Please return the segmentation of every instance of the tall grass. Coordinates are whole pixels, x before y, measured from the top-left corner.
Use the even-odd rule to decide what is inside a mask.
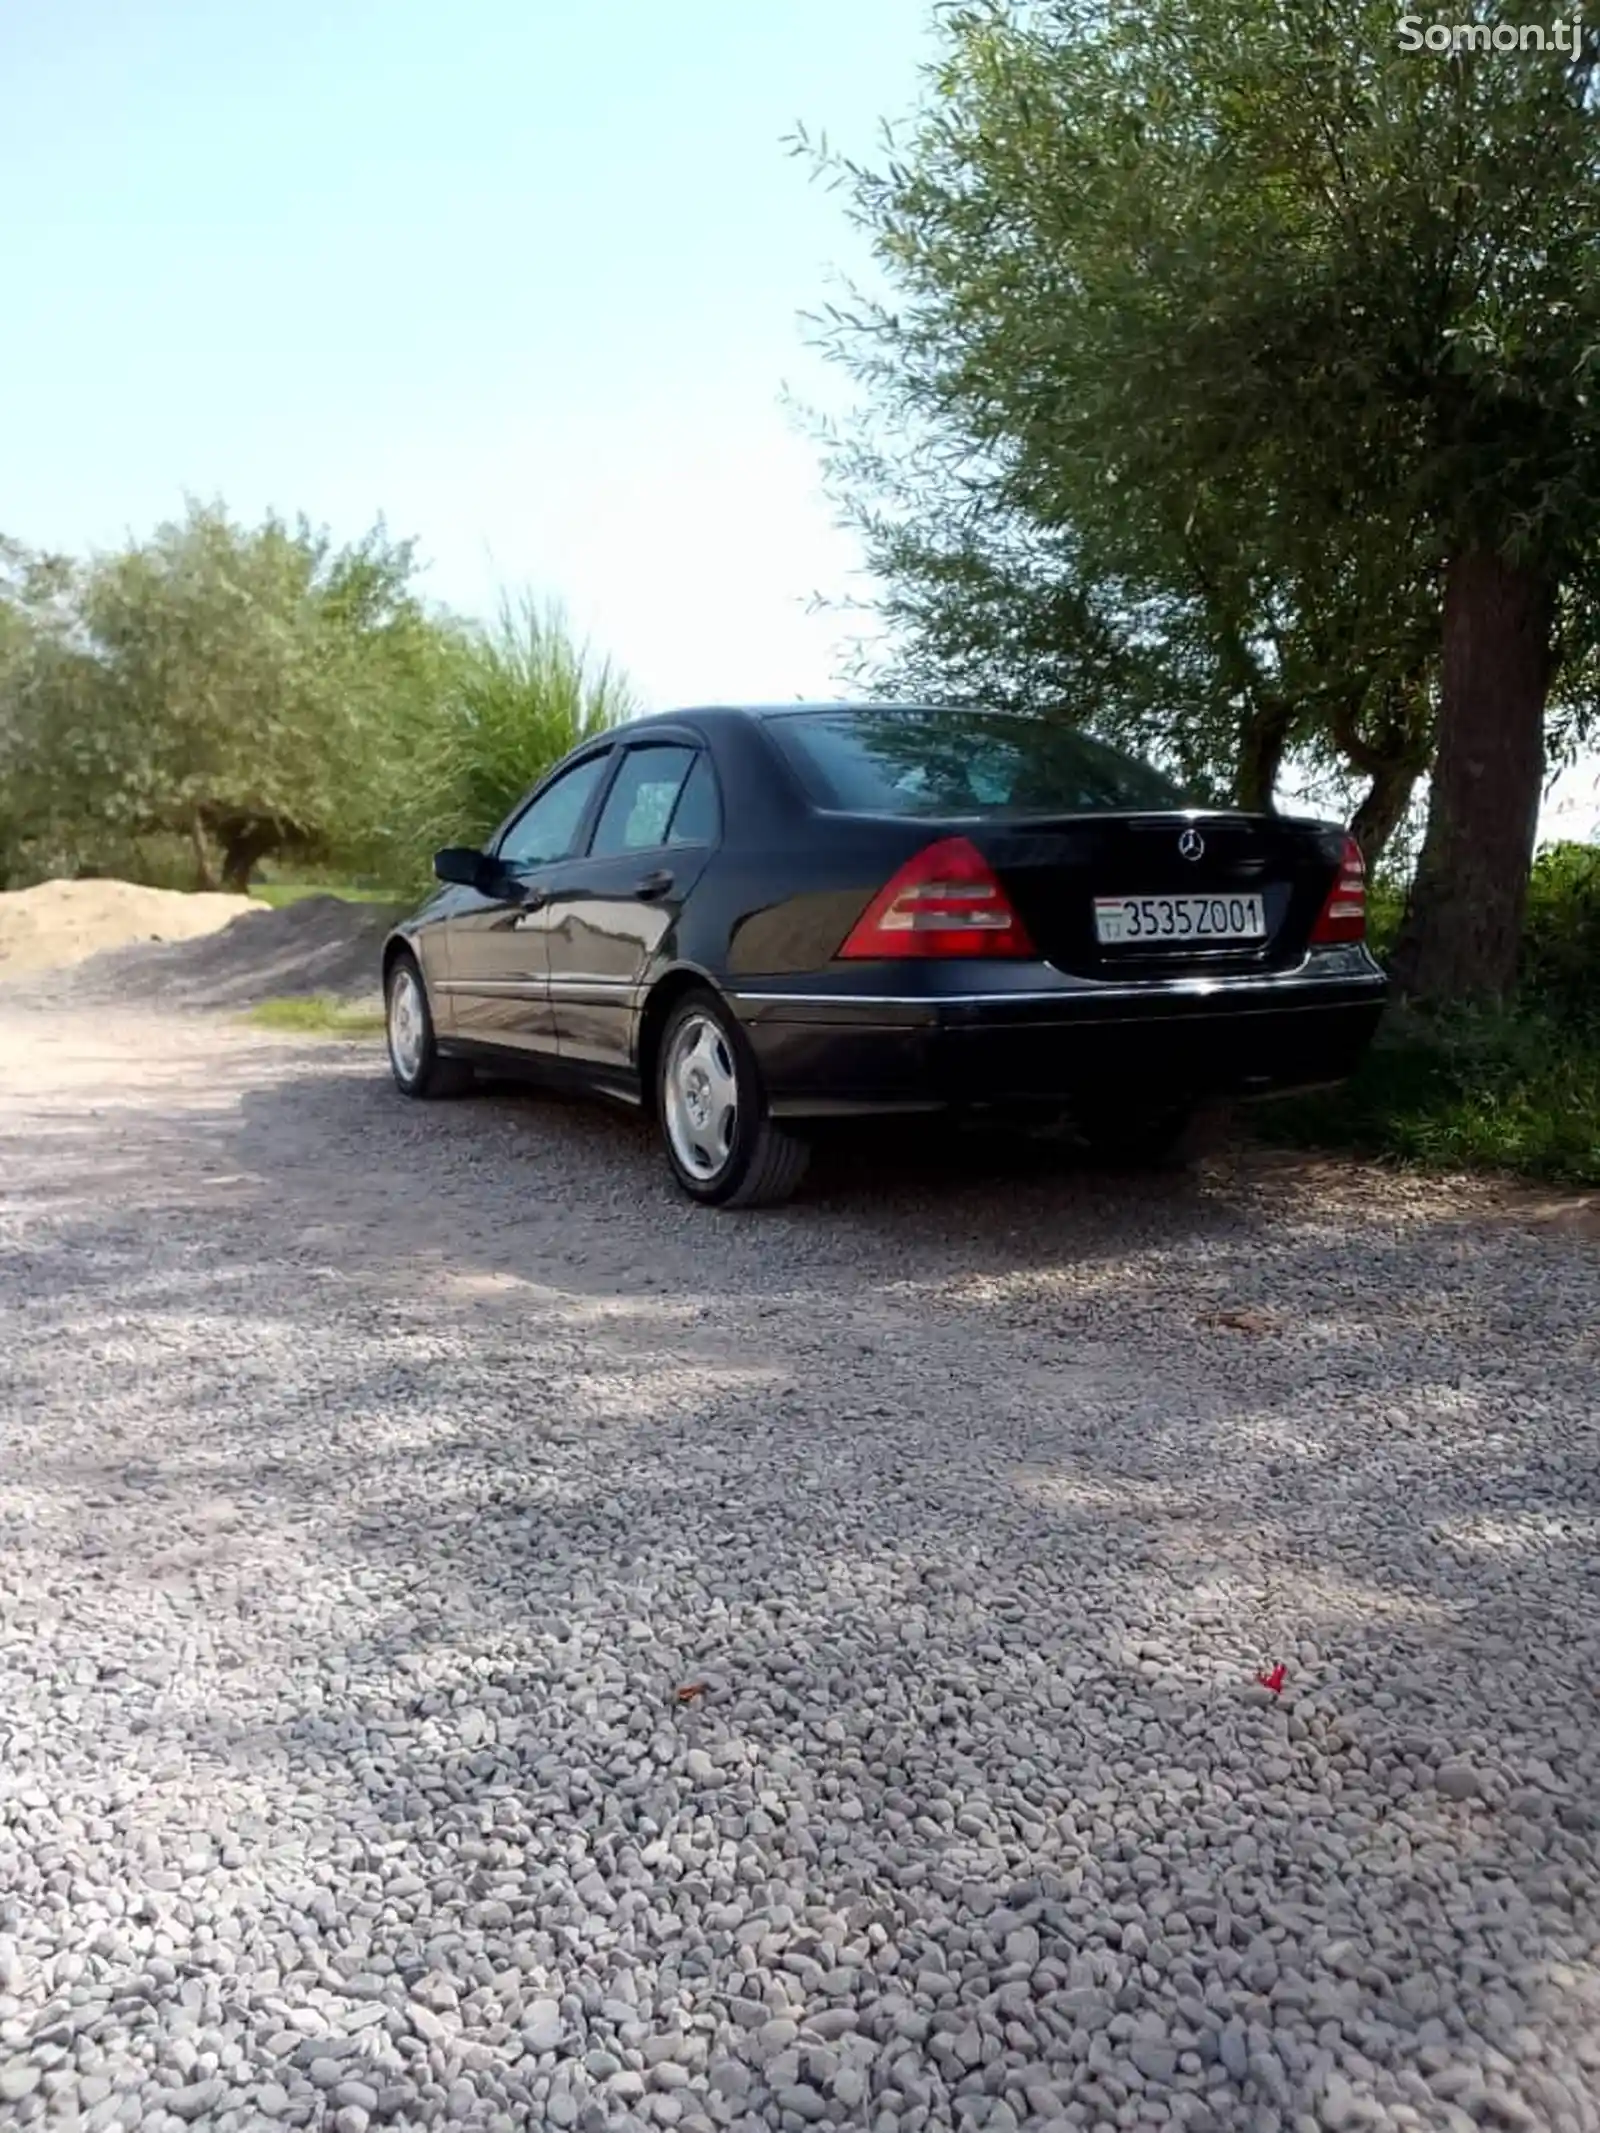
[[[384,875],[417,892],[430,880],[431,854],[443,844],[482,844],[524,791],[569,750],[638,711],[632,687],[615,665],[572,636],[562,609],[527,596],[504,598],[494,625],[460,632],[432,702],[418,710],[390,776],[378,862]]]

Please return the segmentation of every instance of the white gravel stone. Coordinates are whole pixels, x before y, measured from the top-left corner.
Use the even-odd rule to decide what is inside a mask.
[[[1438,1791],[1450,1800],[1463,1801],[1477,1797],[1481,1788],[1479,1775],[1470,1763],[1453,1762],[1442,1765],[1438,1770],[1435,1781]]]
[[[641,1129],[528,1095],[409,1107],[386,1092],[371,1049],[282,1043],[193,1013],[75,1007],[0,993],[0,2098],[8,2122],[162,2133],[200,2126],[749,2129],[836,2123],[900,2133],[1169,2124],[1219,2132],[1585,2132],[1600,2119],[1600,1747],[1593,1721],[1596,1246],[1573,1228],[1525,1221],[1490,1189],[1240,1159],[1185,1182],[1100,1178],[869,1149],[821,1163],[813,1196],[758,1222],[712,1219],[673,1200]],[[1220,1329],[1218,1309],[1265,1315],[1265,1333]]]
[[[527,2010],[523,2026],[523,2035],[528,2048],[536,2053],[555,2049],[562,2039],[564,2028],[559,2002],[542,1997],[534,2001]]]

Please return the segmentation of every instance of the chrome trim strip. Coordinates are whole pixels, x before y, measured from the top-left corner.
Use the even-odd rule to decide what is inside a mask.
[[[534,980],[466,979],[441,979],[433,981],[431,991],[445,995],[536,999],[542,1001],[565,1001],[578,1004],[600,1001],[612,1003],[629,999],[638,989],[638,981],[630,978],[589,978],[553,981],[542,978]]]
[[[779,991],[735,992],[727,995],[736,1006],[770,1004],[919,1007],[1038,1005],[1087,1008],[1102,1002],[1254,997],[1270,998],[1274,993],[1363,985],[1376,994],[1386,988],[1384,979],[1365,972],[1308,973],[1301,971],[1262,978],[1207,979],[1154,982],[1138,985],[1085,982],[1081,989],[901,995],[836,992],[821,994]]]
[[[432,981],[432,989],[440,993],[461,996],[489,996],[546,1000],[549,996],[547,983],[542,980],[458,980],[441,979]]]
[[[636,988],[638,980],[631,978],[595,977],[550,979],[550,995],[556,999],[587,1000],[596,996],[611,999],[627,994]]]

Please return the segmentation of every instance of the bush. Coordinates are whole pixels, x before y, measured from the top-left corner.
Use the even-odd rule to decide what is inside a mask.
[[[1331,1094],[1288,1100],[1262,1108],[1257,1118],[1264,1138],[1301,1146],[1340,1146],[1434,1169],[1500,1169],[1574,1186],[1600,1186],[1600,1050],[1536,1008],[1517,1010],[1461,1012],[1426,1018],[1399,1012],[1390,1018],[1359,1072],[1345,1088]]]
[[[1600,1047],[1600,846],[1565,843],[1541,852],[1532,872],[1524,943],[1520,999]]]
[[[1462,1010],[1426,1016],[1407,1010],[1393,1010],[1358,1075],[1337,1093],[1284,1101],[1258,1114],[1263,1137],[1300,1145],[1343,1146],[1432,1168],[1496,1168],[1574,1186],[1600,1184],[1600,847],[1566,844],[1540,854],[1531,879],[1521,985],[1516,1001],[1504,1009]],[[1383,954],[1397,929],[1398,909],[1379,903],[1373,912],[1373,946]]]

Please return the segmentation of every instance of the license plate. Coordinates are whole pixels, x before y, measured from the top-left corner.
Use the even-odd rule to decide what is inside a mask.
[[[1264,904],[1261,895],[1188,895],[1096,898],[1094,904],[1096,938],[1102,945],[1133,945],[1145,943],[1232,942],[1265,938]]]

